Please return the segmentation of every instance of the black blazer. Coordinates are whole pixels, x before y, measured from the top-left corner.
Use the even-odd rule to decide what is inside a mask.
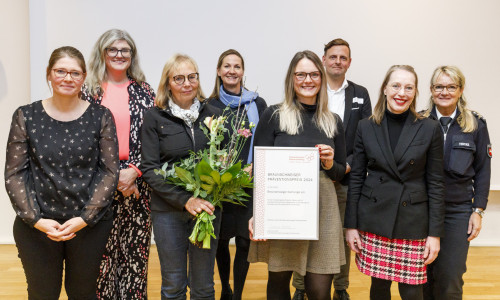
[[[346,161],[352,168],[353,151],[355,136],[358,124],[359,121],[372,115],[372,110],[370,98],[367,89],[348,80],[348,85],[345,91],[345,108],[343,120],[343,124],[346,144]],[[344,176],[344,177],[340,183],[344,185],[348,185],[350,176],[350,172]]]
[[[443,233],[444,212],[443,151],[443,136],[438,122],[428,119],[416,119],[411,113],[407,119],[402,130],[398,143],[393,153],[390,146],[386,117],[379,126],[370,119],[363,120],[359,123],[354,147],[354,155],[348,194],[345,219],[345,227],[373,233],[389,238],[422,239],[428,236],[440,237]]]

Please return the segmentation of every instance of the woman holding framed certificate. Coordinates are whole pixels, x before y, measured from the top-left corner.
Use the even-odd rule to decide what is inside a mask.
[[[334,274],[340,272],[340,266],[345,263],[342,228],[333,180],[341,180],[345,172],[345,143],[341,118],[328,110],[328,100],[325,75],[321,60],[312,52],[307,50],[296,53],[289,66],[285,82],[285,100],[280,104],[269,107],[263,114],[256,129],[254,146],[295,147],[318,147],[321,166],[319,188],[319,239],[314,241],[306,240],[254,240],[250,245],[249,262],[267,262],[269,274],[267,289],[267,299],[290,299],[289,285],[293,270],[305,276],[305,287],[309,299],[331,299],[331,284]],[[250,237],[253,239],[253,219],[249,223]]]

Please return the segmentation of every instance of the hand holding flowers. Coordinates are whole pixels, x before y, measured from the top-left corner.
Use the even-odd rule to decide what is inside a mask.
[[[189,239],[192,243],[206,249],[210,248],[211,238],[216,238],[214,231],[213,221],[216,217],[213,213],[216,206],[222,207],[222,202],[230,202],[234,204],[244,205],[243,203],[249,196],[243,189],[253,187],[251,175],[243,168],[247,168],[251,165],[243,166],[238,158],[247,138],[252,135],[251,131],[253,124],[250,124],[250,128],[245,128],[245,122],[246,114],[238,112],[235,117],[229,118],[225,115],[217,117],[206,117],[201,128],[209,140],[207,148],[196,153],[192,151],[188,157],[169,167],[167,163],[159,170],[155,170],[156,174],[162,176],[169,183],[183,188],[194,194],[185,205],[186,210],[196,218],[196,223]],[[228,130],[225,125],[231,118],[232,133],[227,144],[222,144],[225,134]]]

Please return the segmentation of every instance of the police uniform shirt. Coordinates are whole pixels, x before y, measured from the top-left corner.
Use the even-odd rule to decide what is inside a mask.
[[[450,117],[452,121],[448,123],[447,127],[448,127],[449,130],[451,124],[455,121],[455,119],[457,112],[457,107],[454,112],[448,117]],[[445,117],[438,111],[440,110],[436,109],[436,114],[438,121],[442,118],[440,117]],[[446,142],[447,131],[444,131],[444,128],[443,130],[444,142]]]

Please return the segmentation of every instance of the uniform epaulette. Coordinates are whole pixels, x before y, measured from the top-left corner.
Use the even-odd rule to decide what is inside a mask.
[[[474,111],[471,110],[472,114],[478,119],[484,121],[482,122],[486,123],[486,121],[484,117],[480,114],[478,112]]]
[[[416,113],[418,114],[418,115],[422,117],[424,117],[426,112],[428,111],[426,110],[422,110]]]

